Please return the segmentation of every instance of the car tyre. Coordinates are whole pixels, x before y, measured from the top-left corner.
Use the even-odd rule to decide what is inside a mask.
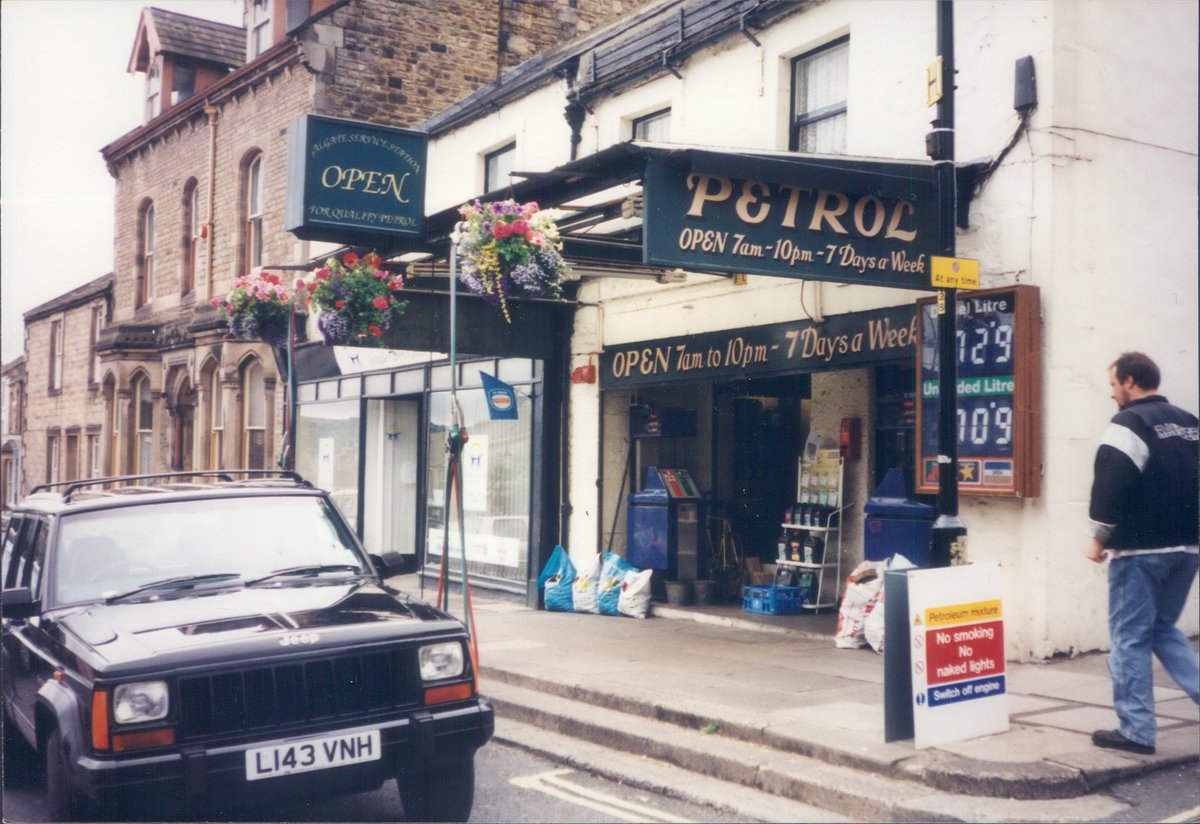
[[[434,764],[422,769],[403,773],[396,778],[406,819],[410,821],[439,821],[464,822],[468,820],[473,804],[475,774],[473,756]]]
[[[50,821],[74,821],[87,820],[92,812],[89,805],[77,792],[71,783],[71,771],[66,748],[61,731],[57,728],[52,731],[47,742],[45,771],[47,800],[49,808]]]
[[[3,719],[3,773],[5,786],[27,787],[36,771],[34,767],[35,757],[33,750],[16,728],[12,721],[5,712]]]

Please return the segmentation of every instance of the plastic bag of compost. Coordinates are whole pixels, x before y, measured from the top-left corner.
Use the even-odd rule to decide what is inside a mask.
[[[652,569],[626,573],[618,600],[618,609],[621,614],[637,618],[646,618],[649,612],[651,597],[651,584]]]
[[[544,588],[544,606],[547,611],[573,611],[573,586],[575,578],[575,568],[566,551],[559,544],[551,554],[537,582],[539,588]]]
[[[602,556],[603,560],[599,582],[599,588],[597,600],[598,610],[601,614],[612,615],[619,615],[618,605],[621,589],[627,574],[638,571],[621,556],[613,553],[606,552]]]
[[[573,608],[575,612],[581,612],[594,613],[598,612],[597,600],[599,591],[601,564],[600,556],[598,552],[589,563],[584,567],[577,569],[574,581],[573,592]]]

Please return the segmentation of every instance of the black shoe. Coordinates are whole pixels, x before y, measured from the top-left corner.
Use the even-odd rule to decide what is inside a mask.
[[[1118,749],[1145,755],[1153,755],[1156,751],[1154,746],[1141,744],[1126,737],[1118,730],[1097,730],[1092,735],[1092,741],[1094,745],[1105,748]]]

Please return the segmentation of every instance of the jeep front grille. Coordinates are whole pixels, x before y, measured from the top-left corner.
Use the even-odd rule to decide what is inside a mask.
[[[413,649],[396,650],[303,660],[270,666],[179,679],[179,730],[182,740],[194,740],[265,729],[282,728],[325,720],[361,717],[420,704],[423,695]]]

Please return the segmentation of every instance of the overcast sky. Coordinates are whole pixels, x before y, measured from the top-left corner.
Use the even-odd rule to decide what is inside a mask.
[[[98,150],[141,124],[144,76],[126,73],[141,8],[153,6],[231,24],[241,25],[241,0],[0,0],[0,225],[0,294],[2,359],[5,364],[23,352],[22,315],[33,307],[113,270],[113,183]]]

